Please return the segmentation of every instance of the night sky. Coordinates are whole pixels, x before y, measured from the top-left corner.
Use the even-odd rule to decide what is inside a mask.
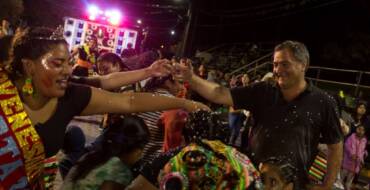
[[[191,30],[192,50],[208,48],[218,44],[237,42],[252,42],[268,44],[265,48],[271,48],[278,43],[287,39],[303,41],[308,47],[312,56],[312,65],[317,65],[341,68],[370,70],[370,1],[366,0],[285,0],[281,1],[271,0],[234,0],[230,1],[218,0],[192,0],[194,28]],[[119,7],[126,16],[125,25],[132,25],[138,17],[143,19],[144,24],[143,28],[148,27],[154,45],[158,46],[165,42],[175,41],[181,38],[188,19],[186,12],[189,5],[186,0],[125,0],[89,1],[62,0],[58,1],[50,0],[25,0],[25,17],[31,24],[51,26],[61,24],[63,16],[83,17],[86,5],[93,2],[103,7]],[[169,36],[170,29],[177,29],[176,36]]]

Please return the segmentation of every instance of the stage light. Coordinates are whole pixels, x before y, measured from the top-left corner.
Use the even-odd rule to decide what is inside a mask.
[[[140,19],[138,19],[137,22],[137,24],[142,24],[142,20]]]
[[[99,9],[96,5],[91,5],[88,7],[88,11],[89,15],[96,15],[94,16],[98,15],[100,10]]]
[[[94,15],[90,15],[89,18],[89,20],[95,21],[96,20],[96,16]]]
[[[98,7],[95,5],[90,5],[88,8],[88,14],[89,14],[88,16],[89,20],[95,21],[98,15],[99,15],[99,11],[100,11]]]
[[[171,35],[175,35],[175,31],[173,30],[171,30],[170,33]]]
[[[119,24],[121,20],[121,13],[119,11],[115,10],[110,10],[112,11],[106,11],[105,13],[108,18],[109,23],[111,23],[113,25],[119,25]]]
[[[109,11],[105,11],[104,14],[105,16],[109,18],[110,17],[112,16],[112,11],[108,10]]]

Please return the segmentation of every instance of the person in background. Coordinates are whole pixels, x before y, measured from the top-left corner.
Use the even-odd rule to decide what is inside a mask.
[[[166,152],[172,149],[179,147],[184,144],[184,141],[182,132],[185,125],[188,114],[186,111],[179,109],[175,109],[177,110],[172,110],[164,111],[161,116],[160,119],[159,124],[164,130],[163,152]]]
[[[297,180],[297,169],[289,158],[279,158],[271,157],[265,161],[260,164],[259,169],[260,172],[264,190],[293,190],[294,188],[294,181]]]
[[[85,145],[86,139],[84,133],[80,127],[76,126],[69,126],[65,134],[63,148],[62,146],[62,151],[64,155],[65,156],[59,160],[58,166],[62,179],[64,179],[67,175],[70,169],[85,152]]]
[[[368,141],[365,135],[365,128],[362,124],[356,127],[356,132],[350,135],[350,136],[346,141],[345,143],[344,156],[342,167],[341,177],[346,190],[350,190],[352,185],[353,180],[356,174],[358,174],[364,162],[364,160],[368,153],[367,153],[366,149],[367,141]]]
[[[369,132],[370,127],[370,123],[369,119],[367,115],[367,105],[365,102],[361,101],[356,105],[353,115],[353,117],[354,121],[351,127],[351,132],[355,132],[357,127],[361,125],[364,126]]]
[[[90,39],[88,39],[87,43],[82,45],[82,46],[75,47],[72,52],[71,55],[73,57],[77,55],[77,61],[73,69],[72,75],[81,76],[86,76],[84,77],[91,75],[92,71],[93,71],[93,67],[95,67],[96,60],[99,56],[98,51],[98,41],[97,37],[93,36],[90,36]]]
[[[132,43],[128,43],[127,46],[127,48],[123,50],[122,49],[121,56],[123,59],[129,58],[137,54],[136,50],[133,48],[133,44]]]
[[[126,116],[125,118],[118,120],[109,126],[103,136],[102,147],[94,151],[90,152],[77,162],[66,179],[61,189],[70,190],[94,190],[99,189],[108,190],[123,189],[128,186],[133,178],[130,168],[132,166],[141,158],[143,148],[146,143],[149,136],[149,131],[142,119],[132,116]]]
[[[166,67],[166,60],[156,60],[153,64],[146,68],[132,71],[127,71],[128,69],[120,57],[114,53],[106,53],[98,57],[97,64],[99,76],[83,77],[78,77],[74,76],[69,80],[73,82],[85,84],[114,92],[133,92],[134,88],[127,85],[144,79],[148,77],[165,75],[168,71]],[[86,150],[80,149],[80,153],[68,151],[68,147],[64,158],[62,158],[59,167],[60,171],[65,175],[79,158],[84,153],[97,147],[101,146],[102,135],[99,135],[92,144],[86,146]],[[78,143],[74,145],[74,142],[79,142],[80,139],[84,138],[84,135],[76,129],[67,132],[69,138],[65,138],[65,146],[79,147]],[[121,114],[105,114],[99,127],[104,130],[107,126],[113,123],[123,115]],[[152,131],[152,124],[148,123]],[[151,134],[155,135],[158,134],[154,132]],[[88,122],[87,125],[91,125]]]
[[[144,121],[148,126],[151,135],[147,144],[144,148],[143,157],[143,161],[150,162],[156,156],[163,152],[164,138],[164,126],[159,125],[161,116],[164,111],[155,111],[151,112],[146,112],[138,113],[137,115],[144,120]],[[178,81],[174,79],[172,75],[169,75],[164,77],[154,77],[148,80],[145,85],[143,89],[147,92],[153,93],[158,95],[170,97],[175,97],[179,91],[182,86]]]

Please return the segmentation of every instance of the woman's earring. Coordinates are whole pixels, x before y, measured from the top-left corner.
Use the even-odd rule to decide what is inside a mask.
[[[31,95],[35,92],[34,91],[32,83],[32,79],[31,78],[27,78],[25,81],[25,82],[22,88],[22,92],[27,95]]]

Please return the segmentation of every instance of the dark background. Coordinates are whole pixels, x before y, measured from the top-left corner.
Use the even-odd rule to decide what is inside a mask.
[[[191,6],[192,16],[192,24],[189,31],[189,40],[192,53],[197,49],[203,50],[219,44],[238,42],[254,42],[263,44],[264,48],[271,49],[279,42],[289,39],[302,41],[307,45],[311,53],[312,65],[361,70],[369,71],[370,53],[370,1],[366,0],[284,0],[280,1],[274,0],[195,0],[190,3],[186,0],[117,0],[97,1],[75,0],[24,0],[25,9],[23,19],[29,24],[36,25],[55,26],[63,24],[63,17],[68,16],[80,18],[86,17],[85,11],[88,4],[95,3],[102,7],[118,7],[125,15],[124,26],[133,27],[138,27],[135,23],[138,18],[143,19],[143,24],[138,30],[144,29],[149,31],[151,45],[155,47],[182,39],[189,19],[187,11]],[[177,33],[174,37],[168,34],[171,29],[175,29]]]

